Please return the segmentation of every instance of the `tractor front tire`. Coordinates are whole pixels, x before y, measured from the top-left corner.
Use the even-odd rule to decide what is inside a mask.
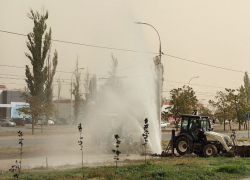
[[[185,155],[190,149],[190,143],[192,142],[189,142],[187,137],[181,137],[177,139],[176,144],[176,148],[177,152],[181,155]]]
[[[217,156],[217,149],[215,145],[211,144],[207,144],[203,149],[203,156],[206,157],[213,157]]]

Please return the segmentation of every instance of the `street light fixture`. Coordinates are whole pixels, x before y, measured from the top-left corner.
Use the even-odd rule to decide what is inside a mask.
[[[158,111],[159,117],[159,129],[161,133],[161,89],[162,79],[163,81],[162,76],[162,68],[161,57],[163,53],[161,51],[161,41],[160,36],[158,32],[155,27],[150,24],[146,23],[138,22],[134,22],[137,24],[147,25],[152,27],[156,32],[158,36],[159,40],[159,61],[160,59],[158,66],[159,66],[158,71],[158,78],[159,82],[158,86],[159,96],[159,106],[158,110],[159,112]]]
[[[193,77],[190,79],[188,84],[190,84],[191,80],[195,78],[199,78],[199,76],[194,76],[196,77]]]
[[[73,111],[72,98],[72,80],[73,74],[77,71],[81,69],[85,69],[83,68],[78,68],[72,73],[71,78],[71,114],[70,118],[71,124],[72,125],[73,120],[72,116],[73,118]]]

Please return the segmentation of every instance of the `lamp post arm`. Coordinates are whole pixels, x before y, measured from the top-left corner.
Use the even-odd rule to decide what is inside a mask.
[[[191,80],[195,78],[199,78],[199,76],[195,76],[197,77],[194,77],[190,79],[188,84],[190,84]]]
[[[160,36],[158,32],[155,27],[150,24],[146,23],[138,22],[134,22],[138,24],[142,24],[150,26],[155,30],[158,36],[159,40],[159,54],[161,57],[162,52],[161,51],[161,41]]]

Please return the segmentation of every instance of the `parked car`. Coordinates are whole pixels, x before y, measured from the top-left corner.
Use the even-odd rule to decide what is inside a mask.
[[[66,125],[70,124],[70,121],[66,120],[68,119],[63,118],[59,118],[58,123],[56,124],[61,125]]]
[[[39,119],[38,118],[38,123],[36,124],[41,125],[46,125],[46,120],[44,119],[45,120]],[[50,125],[54,125],[55,124],[53,120],[49,119],[47,124]]]
[[[53,120],[49,119],[48,121],[48,125],[54,125],[55,124]]]
[[[16,123],[17,126],[24,126],[25,124],[25,119],[21,118],[13,118],[12,121]]]
[[[162,128],[166,129],[167,127],[167,123],[161,121],[161,128]]]
[[[13,127],[17,126],[15,125],[17,124],[10,119],[0,119],[0,126]]]
[[[25,122],[24,120],[25,124],[32,124],[32,119],[28,118],[25,118]]]

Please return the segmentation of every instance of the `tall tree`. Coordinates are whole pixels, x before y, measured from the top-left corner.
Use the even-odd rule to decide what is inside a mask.
[[[57,98],[57,102],[56,117],[58,123],[59,120],[59,105],[61,90],[62,86],[60,77],[57,81],[58,83],[58,87]]]
[[[199,115],[206,116],[210,116],[208,117],[213,118],[213,116],[214,116],[212,112],[209,108],[202,106],[198,106],[197,109],[199,113]]]
[[[51,29],[47,32],[45,32],[47,28],[46,22],[49,14],[47,10],[45,14],[41,15],[37,12],[30,10],[30,12],[27,16],[32,20],[34,24],[33,31],[27,35],[28,37],[27,46],[30,52],[25,54],[31,62],[32,68],[32,72],[28,65],[26,65],[26,82],[31,95],[37,99],[38,106],[42,106],[45,99],[44,93],[45,91],[45,84],[47,80],[48,76],[48,68],[45,64],[45,60],[48,52],[50,48],[51,40]],[[34,134],[34,122],[37,122],[38,117],[40,113],[35,113],[34,110],[42,109],[44,108],[33,108],[34,104],[32,102],[30,105],[30,112],[33,121],[32,126],[32,134]],[[28,99],[25,100],[28,102]]]
[[[108,71],[109,77],[108,79],[104,85],[106,87],[111,89],[116,90],[121,86],[121,80],[118,78],[117,73],[118,62],[117,58],[112,55],[114,54],[111,54],[112,62],[110,67],[110,71]]]
[[[90,95],[89,87],[90,85],[90,74],[87,68],[87,71],[84,82],[85,94],[86,103],[88,103],[88,102]]]
[[[245,118],[246,113],[250,111],[250,105],[245,101],[246,97],[245,89],[244,89],[242,85],[240,88],[236,90],[232,89],[226,89],[226,90],[228,93],[228,101],[231,108],[231,112],[233,113],[233,117],[238,120],[239,126],[239,130],[241,130],[241,124],[246,121],[246,116]]]
[[[175,120],[176,124],[178,124],[178,118],[182,117],[181,116],[181,114],[192,114],[193,110],[196,109],[198,100],[192,88],[188,86],[183,86],[183,88],[172,89],[170,92],[171,99],[170,102],[173,106],[168,108],[170,113],[169,116],[173,116],[173,117]]]
[[[89,91],[91,100],[94,102],[96,102],[97,94],[97,82],[96,75],[93,75],[90,80],[89,87]]]
[[[77,123],[79,116],[80,111],[81,99],[80,84],[80,75],[81,75],[78,71],[78,60],[77,58],[76,69],[74,74],[75,76],[75,82],[73,84],[73,89],[71,93],[74,95],[74,102],[75,100],[74,107],[74,123]]]
[[[223,120],[224,126],[224,132],[225,130],[225,122],[228,118],[229,121],[234,118],[233,117],[232,111],[230,111],[230,105],[228,101],[228,94],[225,92],[219,91],[215,97],[216,100],[209,100],[209,102],[212,106],[216,108],[215,115],[216,118],[220,120]]]
[[[250,82],[249,77],[247,72],[245,72],[244,79],[243,77],[245,91],[246,95],[246,100],[249,105],[250,103]]]
[[[44,98],[45,102],[45,109],[46,123],[47,123],[50,117],[55,113],[55,109],[53,101],[53,87],[52,85],[54,76],[56,72],[56,68],[58,63],[58,55],[56,50],[55,50],[53,59],[52,60],[52,64],[51,61],[50,57],[51,45],[50,48],[48,55],[47,62],[48,71],[47,72],[47,79],[45,83],[45,94]]]

